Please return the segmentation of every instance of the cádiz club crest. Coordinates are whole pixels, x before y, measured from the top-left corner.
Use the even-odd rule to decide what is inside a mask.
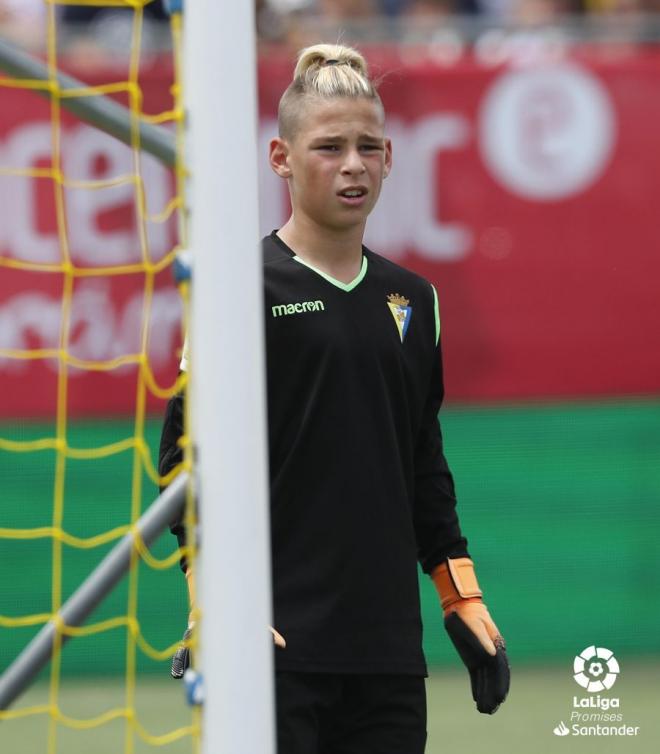
[[[409,300],[397,293],[388,295],[388,306],[393,316],[400,336],[401,342],[403,342],[409,325],[412,314],[412,307],[409,306]]]

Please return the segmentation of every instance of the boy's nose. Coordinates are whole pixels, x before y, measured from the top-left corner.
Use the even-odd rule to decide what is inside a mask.
[[[361,156],[357,150],[350,150],[346,156],[342,170],[344,172],[353,174],[364,172],[365,168]]]

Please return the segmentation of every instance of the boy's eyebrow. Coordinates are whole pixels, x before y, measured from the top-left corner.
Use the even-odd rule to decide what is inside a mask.
[[[344,137],[337,135],[318,135],[311,140],[314,142],[336,142],[345,141]]]
[[[340,135],[320,135],[312,138],[312,143],[323,142],[344,142],[348,139]],[[375,136],[370,134],[359,134],[358,140],[380,143],[383,141],[384,137]]]

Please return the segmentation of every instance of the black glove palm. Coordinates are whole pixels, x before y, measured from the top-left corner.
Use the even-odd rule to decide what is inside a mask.
[[[444,620],[446,630],[459,655],[469,671],[473,698],[480,713],[493,714],[505,699],[508,693],[510,684],[510,670],[503,639],[498,635],[493,641],[497,652],[494,656],[489,653],[474,633],[456,612],[452,612]]]

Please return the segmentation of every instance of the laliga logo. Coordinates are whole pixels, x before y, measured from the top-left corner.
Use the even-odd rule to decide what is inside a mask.
[[[614,684],[620,671],[619,665],[611,650],[601,647],[589,646],[574,658],[574,680],[589,692],[597,692],[610,689]]]

